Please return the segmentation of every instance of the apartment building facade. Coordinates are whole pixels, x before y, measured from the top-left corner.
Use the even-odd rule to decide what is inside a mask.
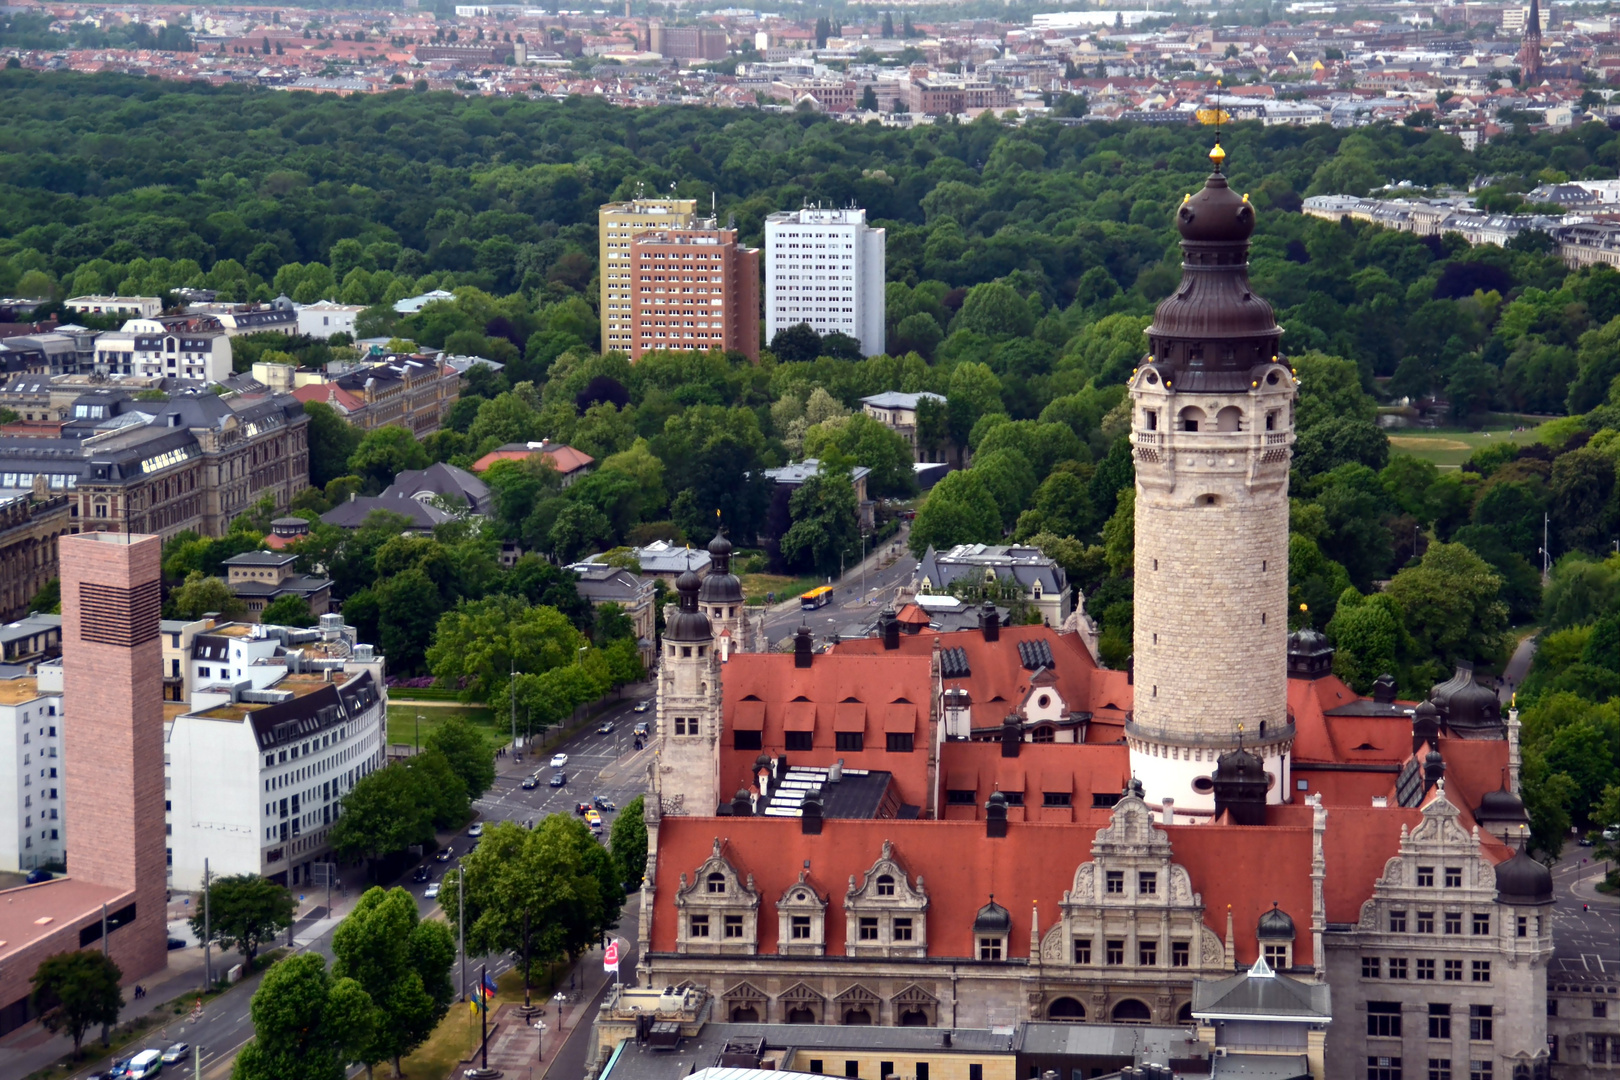
[[[227,328],[213,315],[128,320],[119,331],[101,334],[96,338],[94,368],[97,374],[160,377],[220,382],[232,375],[232,352]]]
[[[637,233],[653,229],[678,229],[688,227],[696,216],[696,201],[692,199],[638,199],[629,202],[606,204],[599,208],[599,239],[600,309],[602,329],[602,351],[631,352],[634,341],[632,308],[631,243]]]
[[[649,351],[679,349],[736,351],[757,363],[759,355],[759,250],[740,246],[735,229],[717,228],[712,219],[684,228],[637,233],[630,241],[632,361]]]
[[[31,488],[41,479],[50,492],[67,496],[70,532],[152,533],[167,537],[188,528],[208,537],[223,535],[232,520],[268,494],[280,510],[308,484],[307,415],[292,397],[225,398],[212,394],[186,394],[161,403],[131,401],[126,393],[89,393],[76,403],[60,438],[0,437],[0,485]]]
[[[770,214],[765,222],[766,274],[766,336],[769,341],[779,330],[805,323],[819,334],[841,333],[860,341],[864,356],[882,354],[886,348],[886,230],[868,226],[864,208],[827,209],[810,208]]]
[[[61,775],[62,694],[60,665],[42,665],[38,675],[0,678],[0,870],[18,872],[63,863],[65,848]]]
[[[325,615],[317,628],[305,630],[237,623],[217,627],[193,637],[189,677],[192,693],[188,708],[165,722],[165,772],[169,783],[170,887],[189,891],[201,888],[205,858],[213,875],[256,873],[293,887],[312,882],[312,865],[330,858],[329,834],[342,797],[357,781],[385,764],[386,691],[383,660],[335,615]]]

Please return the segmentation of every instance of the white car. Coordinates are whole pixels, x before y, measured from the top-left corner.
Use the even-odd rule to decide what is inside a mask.
[[[468,831],[467,835],[472,838],[476,838],[481,836],[484,830],[484,826],[482,822],[477,822]]]
[[[440,883],[434,882],[427,887],[424,891],[424,899],[432,900],[437,898],[440,893]]]
[[[558,753],[551,758],[550,765],[551,769],[559,769],[564,768],[567,764],[569,759],[567,753]]]

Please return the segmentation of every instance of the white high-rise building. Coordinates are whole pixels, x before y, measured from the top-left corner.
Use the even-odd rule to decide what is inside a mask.
[[[822,335],[838,332],[859,340],[864,356],[878,355],[886,351],[886,230],[868,227],[863,208],[835,209],[810,208],[768,215],[765,225],[766,267],[766,339],[768,343],[778,331],[803,323]]]
[[[39,665],[38,675],[0,678],[0,871],[26,871],[45,866],[60,866],[64,860],[65,842],[63,829],[60,769],[63,764],[61,758],[62,690],[60,661]]]

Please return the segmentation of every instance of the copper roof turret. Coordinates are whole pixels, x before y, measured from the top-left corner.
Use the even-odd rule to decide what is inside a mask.
[[[1210,155],[1215,167],[1200,191],[1185,198],[1176,216],[1184,257],[1182,279],[1176,291],[1159,303],[1147,334],[1151,349],[1148,362],[1160,368],[1161,376],[1178,391],[1236,391],[1250,388],[1252,368],[1279,358],[1281,333],[1270,304],[1253,293],[1248,278],[1249,241],[1255,226],[1255,212],[1247,197],[1232,191],[1222,170],[1226,155],[1218,140]]]

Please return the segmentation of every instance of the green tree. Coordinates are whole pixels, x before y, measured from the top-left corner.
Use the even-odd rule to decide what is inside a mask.
[[[292,627],[307,628],[316,625],[317,620],[311,611],[308,602],[300,595],[289,593],[278,598],[267,605],[260,613],[259,622],[265,625],[278,625]]]
[[[386,425],[366,433],[348,459],[343,472],[361,477],[366,493],[375,494],[390,486],[397,474],[403,471],[426,468],[430,462],[425,450],[409,430],[395,425]]]
[[[370,1042],[378,1021],[378,1008],[354,979],[336,979],[327,971],[324,957],[316,953],[303,953],[270,967],[252,998],[249,1008],[255,1035],[240,1051],[232,1069],[232,1080],[343,1080],[349,1062],[355,1060]]]
[[[813,361],[820,355],[821,343],[820,335],[806,323],[801,323],[778,330],[771,340],[770,349],[780,362],[788,363]]]
[[[950,472],[930,490],[913,523],[909,541],[913,553],[921,557],[930,547],[943,551],[962,543],[995,543],[1002,537],[1000,508],[990,490],[972,470]]]
[[[507,821],[488,828],[478,849],[464,857],[460,874],[445,879],[441,900],[447,911],[457,907],[463,877],[466,883],[467,940],[470,950],[514,952],[528,980],[534,967],[581,954],[617,923],[624,894],[613,859],[582,821],[569,815],[551,814],[532,830]]]
[[[331,846],[340,858],[375,860],[404,850],[412,845],[430,843],[434,838],[433,807],[422,800],[418,787],[407,770],[401,766],[391,765],[362,777],[342,798],[342,810],[329,835]]]
[[[435,728],[424,741],[426,749],[440,752],[449,763],[452,770],[465,786],[469,802],[478,799],[492,786],[494,779],[494,755],[488,739],[459,713],[452,713]]]
[[[952,328],[972,330],[992,338],[1026,337],[1034,329],[1034,317],[1027,302],[1010,286],[1003,282],[990,282],[974,286],[969,292]]]
[[[359,1055],[369,1071],[380,1061],[392,1060],[394,1077],[401,1077],[400,1060],[425,1041],[446,1013],[455,995],[450,973],[456,957],[455,939],[447,922],[420,919],[415,898],[403,888],[387,890],[375,886],[362,895],[351,912],[338,926],[333,935],[334,978],[355,980],[375,1005],[377,1021]]]
[[[433,644],[428,652],[428,664],[436,677],[449,685],[463,684],[463,701],[491,703],[502,693],[512,671],[536,674],[576,664],[579,650],[588,646],[588,639],[555,608],[543,606],[533,607],[516,596],[498,595],[462,605],[440,618]]]
[[[230,590],[223,579],[204,575],[201,571],[193,571],[186,576],[184,584],[170,594],[168,604],[174,618],[190,621],[200,618],[205,612],[216,612],[225,620],[242,617],[247,607]]]
[[[311,484],[323,488],[334,479],[346,474],[348,462],[361,445],[361,432],[340,417],[330,405],[324,402],[306,402],[303,410],[309,418],[307,433]]]
[[[645,822],[645,795],[638,795],[621,809],[609,831],[609,844],[617,877],[626,889],[638,887],[644,877],[648,851],[648,833]]]
[[[1347,587],[1326,627],[1327,633],[1335,648],[1332,670],[1359,693],[1369,693],[1375,680],[1381,675],[1397,673],[1399,656],[1405,635],[1400,622],[1400,613],[1388,597],[1381,594],[1366,599]]]
[[[1001,385],[995,374],[985,363],[959,363],[952,372],[947,392],[947,408],[952,439],[960,446],[968,446],[968,437],[981,417],[987,414],[1006,412],[1001,397]]]
[[[439,830],[458,829],[465,824],[471,813],[471,803],[463,780],[452,767],[448,758],[440,750],[425,748],[403,763],[415,789],[430,812],[434,828]]]
[[[829,462],[824,462],[818,474],[807,479],[790,497],[789,507],[792,524],[780,540],[781,553],[788,564],[796,569],[813,569],[823,577],[839,572],[843,560],[859,550],[859,533],[856,498],[848,470],[836,468]]]
[[[259,949],[265,944],[274,940],[279,932],[291,926],[295,915],[295,905],[287,888],[252,873],[214,878],[207,889],[208,909],[207,925],[222,949],[236,949],[242,954],[247,971],[251,971]],[[190,925],[193,932],[202,941],[205,931],[203,904],[199,901]]]
[[[412,567],[382,581],[377,587],[379,645],[395,671],[415,671],[421,667],[442,608],[441,590],[421,568]]]
[[[911,446],[900,434],[865,413],[856,413],[847,417],[823,421],[804,432],[803,456],[824,459],[837,454],[871,470],[867,480],[868,495],[874,499],[903,498],[917,493]]]
[[[46,1028],[54,1033],[66,1032],[73,1041],[73,1057],[78,1058],[84,1033],[95,1025],[116,1025],[123,1002],[120,984],[122,973],[117,964],[99,951],[84,950],[57,954],[42,961],[31,977],[30,1005]]]
[[[1403,625],[1413,638],[1414,656],[1438,659],[1448,667],[1461,660],[1487,665],[1497,664],[1504,655],[1508,608],[1499,598],[1501,580],[1481,558],[1461,544],[1432,543],[1418,565],[1405,568],[1392,579],[1385,593],[1401,612]]]
[[[1028,459],[1018,450],[1006,448],[975,454],[971,471],[992,495],[998,507],[1003,527],[1010,530],[1033,496],[1038,478]]]

